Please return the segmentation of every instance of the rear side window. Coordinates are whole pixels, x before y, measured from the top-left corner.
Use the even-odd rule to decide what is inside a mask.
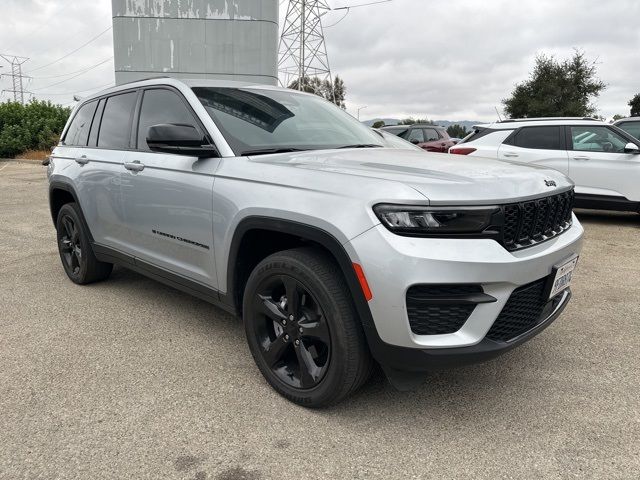
[[[632,122],[623,122],[617,125],[617,126],[631,135],[637,139],[640,139],[640,121],[636,121]]]
[[[411,142],[415,142],[424,143],[425,141],[425,137],[424,133],[422,129],[417,128],[411,130],[407,140]]]
[[[96,110],[97,101],[93,101],[81,106],[72,121],[63,141],[64,145],[73,146],[86,146],[93,117]]]
[[[438,133],[436,129],[426,128],[428,129],[424,129],[425,137],[426,141],[428,142],[432,141],[436,141],[440,138]]]
[[[394,135],[399,136],[402,138],[406,138],[406,135],[408,131],[408,127],[395,127],[393,128],[385,128],[384,131],[388,132]]]
[[[518,147],[532,149],[557,150],[562,150],[564,149],[561,138],[561,127],[553,126],[542,126],[540,127],[524,127],[518,132],[512,142],[513,145]]]
[[[145,140],[150,126],[161,124],[182,124],[191,125],[198,128],[198,123],[180,96],[175,92],[165,89],[152,89],[144,92],[137,137],[137,148],[141,150],[150,150]]]
[[[137,94],[135,91],[110,97],[107,99],[102,118],[98,139],[98,147],[102,148],[119,149],[128,149],[131,130],[131,121],[134,108],[136,103]]]

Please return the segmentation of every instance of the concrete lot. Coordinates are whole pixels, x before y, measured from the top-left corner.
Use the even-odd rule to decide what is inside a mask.
[[[484,478],[639,478],[640,465],[640,215],[580,213],[589,237],[575,278],[574,299],[564,315],[536,339],[492,363],[431,375],[425,385],[414,393],[397,393],[379,376],[353,398],[331,410],[309,411],[285,402],[266,385],[250,357],[240,324],[227,314],[203,302],[120,268],[109,281],[82,288],[67,280],[60,264],[48,209],[44,167],[0,161],[0,479],[66,478],[201,479]]]

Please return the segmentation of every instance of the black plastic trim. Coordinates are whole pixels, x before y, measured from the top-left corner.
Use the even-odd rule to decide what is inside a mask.
[[[172,272],[131,255],[122,252],[116,249],[96,243],[92,243],[92,247],[97,259],[104,262],[117,264],[164,284],[208,302],[229,312],[229,313],[236,314],[233,309],[222,301],[219,291],[203,284],[187,278],[179,274]]]
[[[624,197],[584,194],[575,193],[574,208],[605,210],[617,211],[634,212],[640,213],[640,202],[634,202]]]
[[[75,203],[79,206],[81,222],[82,222],[84,230],[88,233],[90,242],[93,242],[93,238],[92,234],[84,217],[82,206],[80,202],[77,194],[74,188],[71,184],[59,181],[51,181],[49,185],[49,205],[53,223],[55,228],[58,219],[54,217],[53,205],[52,200],[52,195],[54,190],[61,190],[65,191],[70,194],[73,198]]]
[[[435,349],[418,349],[391,345],[382,341],[375,330],[365,325],[365,332],[369,341],[369,346],[372,354],[377,361],[382,364],[385,371],[389,375],[393,375],[399,372],[427,372],[488,361],[501,355],[533,338],[540,333],[558,318],[569,302],[572,293],[567,289],[567,296],[552,314],[538,323],[535,327],[509,342],[499,342],[490,340],[486,338],[476,345],[466,347]]]

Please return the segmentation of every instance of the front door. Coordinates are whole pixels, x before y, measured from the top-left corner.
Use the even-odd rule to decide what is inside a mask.
[[[631,141],[607,126],[599,125],[590,126],[568,126],[570,145],[570,169],[569,174],[576,185],[576,192],[581,194],[622,197],[635,202],[640,201],[640,156],[624,152],[626,145]]]
[[[146,143],[147,132],[150,126],[160,124],[183,124],[192,125],[202,131],[200,124],[186,101],[179,92],[166,88],[155,88],[144,91],[140,111],[137,132],[136,149],[126,154],[122,179],[122,190],[123,202],[129,228],[126,237],[128,253],[145,262],[204,284],[212,288],[218,288],[215,270],[213,242],[213,194],[214,174],[220,160],[215,158],[201,159],[190,156],[151,152]]]

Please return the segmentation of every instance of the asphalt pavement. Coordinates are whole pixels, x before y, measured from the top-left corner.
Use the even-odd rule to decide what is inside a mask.
[[[356,395],[333,409],[310,411],[282,400],[264,381],[251,359],[240,323],[220,309],[119,267],[107,282],[81,287],[68,281],[60,264],[48,205],[44,166],[0,161],[0,479],[207,479],[230,480],[305,479],[509,479],[640,479],[640,215],[578,212],[587,232],[586,245],[575,276],[573,301],[559,320],[532,341],[489,363],[429,375],[424,385],[412,394],[394,391],[380,374]]]

